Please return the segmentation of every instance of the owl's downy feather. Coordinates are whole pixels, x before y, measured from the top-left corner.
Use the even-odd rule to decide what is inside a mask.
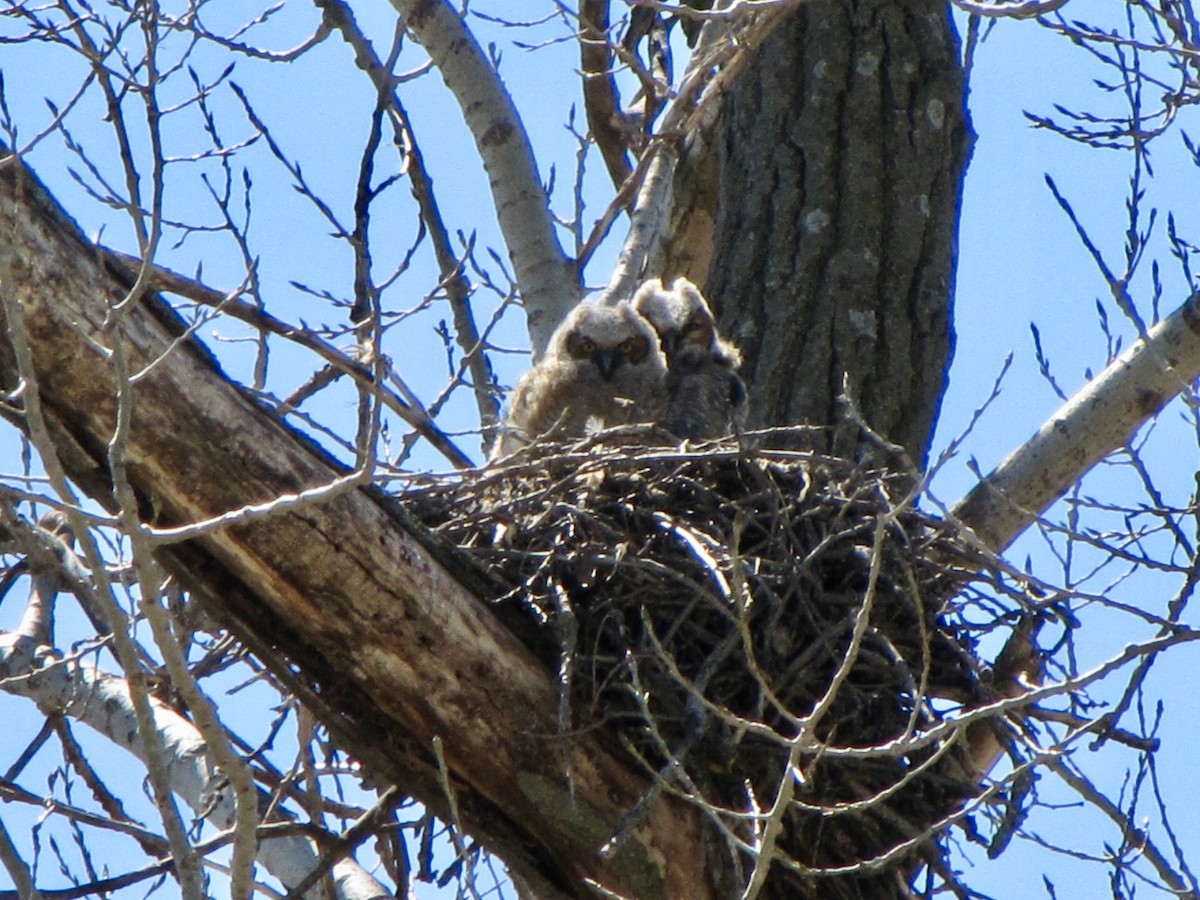
[[[741,362],[740,351],[718,334],[714,317],[707,303],[695,285],[685,278],[677,278],[668,288],[658,279],[651,279],[640,287],[632,301],[635,308],[653,327],[658,336],[668,364],[666,383],[668,395],[666,408],[660,424],[679,438],[696,440],[717,438],[740,432],[745,417],[746,395],[744,385],[736,370]]]
[[[560,439],[584,435],[591,423],[603,426],[656,421],[662,416],[666,403],[666,363],[654,330],[626,301],[611,306],[585,302],[578,305],[553,333],[545,356],[520,379],[511,397],[508,412],[492,457],[504,456],[546,434]]]

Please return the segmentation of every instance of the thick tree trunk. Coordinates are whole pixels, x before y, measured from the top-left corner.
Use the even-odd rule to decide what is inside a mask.
[[[664,798],[651,805],[643,827],[608,861],[597,850],[642,795],[646,780],[615,760],[593,736],[574,736],[567,747],[557,736],[557,685],[549,672],[465,583],[473,570],[414,525],[391,497],[350,483],[324,498],[283,505],[159,548],[162,560],[290,684],[377,779],[391,779],[447,817],[448,808],[433,744],[439,740],[462,824],[503,856],[541,898],[591,896],[583,881],[590,878],[619,893],[640,898],[710,897],[696,811]],[[39,405],[57,456],[70,478],[103,506],[115,507],[110,455],[120,390],[131,391],[132,419],[123,456],[143,521],[162,530],[329,485],[347,473],[226,378],[202,347],[187,337],[183,321],[155,295],[120,304],[133,279],[87,242],[25,168],[12,159],[0,167],[0,290],[8,339],[0,343],[0,386],[28,411]],[[133,379],[122,389],[115,364],[122,353]]]
[[[767,41],[735,82],[711,140],[717,177],[711,266],[703,254],[705,214],[695,216],[696,235],[676,242],[692,256],[693,275],[707,267],[707,286],[724,328],[744,350],[753,425],[817,424],[836,426],[825,448],[850,457],[860,452],[861,433],[839,401],[844,380],[851,398],[872,430],[905,447],[916,465],[923,465],[939,408],[953,347],[952,302],[961,189],[970,143],[958,42],[945,4],[936,0],[849,0],[805,3]],[[681,203],[689,205],[706,186],[701,177]]]
[[[700,165],[689,205],[703,216],[707,191],[711,243],[696,242],[693,266],[708,266],[703,247],[714,246],[708,286],[727,329],[746,351],[754,424],[839,423],[843,374],[869,424],[923,462],[951,351],[950,309],[959,190],[968,144],[956,42],[940,3],[807,3],[767,43],[739,79],[724,108],[707,171]],[[300,505],[163,549],[164,559],[288,680],[375,775],[396,780],[443,814],[447,808],[431,746],[440,739],[463,823],[503,855],[539,898],[586,896],[585,878],[636,898],[713,896],[720,860],[709,859],[696,812],[660,799],[623,850],[606,863],[595,852],[647,785],[586,736],[570,742],[570,789],[562,767],[553,678],[459,580],[455,560],[426,543],[391,501],[363,487],[318,503]],[[145,298],[112,319],[109,305],[129,284],[109,268],[11,162],[4,171],[0,251],[2,288],[18,297],[52,431],[69,474],[100,502],[113,503],[107,449],[115,418],[116,383],[106,347],[123,340],[133,372],[162,357],[136,386],[128,470],[148,520],[159,526],[177,525],[328,483],[344,473],[226,381],[200,347],[180,337],[180,320],[154,298]],[[19,383],[17,360],[0,347],[0,378],[9,390]],[[860,439],[857,426],[843,425],[831,448],[852,455]]]

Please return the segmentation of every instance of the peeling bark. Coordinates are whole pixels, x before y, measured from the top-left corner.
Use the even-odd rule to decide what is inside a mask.
[[[696,812],[665,799],[652,805],[643,830],[613,859],[601,862],[596,849],[640,796],[646,784],[588,736],[570,742],[571,794],[557,735],[557,689],[550,673],[473,592],[483,578],[413,524],[392,497],[361,487],[316,503],[292,503],[272,514],[210,531],[200,538],[160,546],[161,561],[217,609],[220,619],[259,652],[377,777],[392,779],[437,811],[447,809],[430,747],[441,738],[464,825],[501,855],[542,898],[582,896],[584,878],[637,898],[709,896]],[[111,347],[120,340],[135,380],[127,469],[146,523],[162,528],[180,526],[332,482],[346,472],[228,380],[171,309],[151,294],[113,311],[133,280],[97,253],[24,167],[12,160],[0,169],[0,289],[11,291],[21,308],[56,452],[72,480],[102,504],[114,507],[106,450],[115,423],[116,391]],[[0,382],[7,391],[18,385],[12,348],[0,345]]]

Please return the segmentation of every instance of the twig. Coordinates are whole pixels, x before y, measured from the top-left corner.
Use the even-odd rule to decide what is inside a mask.
[[[318,864],[308,875],[289,890],[284,900],[299,900],[329,872],[334,864],[378,830],[383,819],[392,813],[406,797],[397,786],[391,786],[381,794],[376,803],[353,822],[339,835],[326,842]]]
[[[157,290],[176,294],[194,302],[209,306],[257,328],[283,337],[315,352],[336,371],[350,375],[359,385],[375,393],[383,403],[423,436],[457,468],[474,468],[474,463],[437,426],[422,409],[402,399],[381,384],[370,367],[333,347],[309,329],[288,324],[265,311],[232,295],[222,293],[164,267],[156,265],[151,268],[149,286]],[[116,251],[104,250],[121,267],[138,265],[138,260]]]
[[[995,2],[979,2],[979,0],[952,0],[953,4],[968,14],[985,18],[1009,18],[1020,19],[1035,18],[1056,11],[1065,6],[1068,0],[995,0]]]
[[[391,0],[393,7],[404,17],[406,26],[431,57],[458,103],[489,175],[494,204],[524,302],[535,361],[543,353],[554,330],[579,299],[580,287],[574,268],[561,248],[537,170],[529,138],[509,95],[485,53],[457,13],[443,0]]]
[[[498,391],[493,373],[478,332],[470,302],[471,288],[462,266],[453,251],[449,233],[441,213],[423,157],[389,71],[357,24],[352,11],[343,0],[313,0],[323,11],[324,21],[331,24],[354,49],[358,66],[371,77],[378,90],[384,91],[393,114],[391,119],[397,147],[402,149],[412,190],[432,244],[453,316],[456,337],[471,379],[481,423],[485,430],[485,454],[488,446],[487,431],[499,417]]]
[[[41,900],[42,894],[35,889],[31,870],[18,851],[2,821],[0,821],[0,859],[16,886],[18,896],[23,900]]]

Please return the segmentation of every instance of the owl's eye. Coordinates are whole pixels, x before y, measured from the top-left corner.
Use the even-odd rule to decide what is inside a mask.
[[[618,345],[618,350],[624,360],[634,364],[638,364],[642,362],[648,353],[648,344],[644,337],[633,336],[624,340]]]
[[[573,356],[582,359],[589,358],[595,351],[596,347],[594,343],[591,339],[581,336],[577,336],[571,343],[570,349]]]

